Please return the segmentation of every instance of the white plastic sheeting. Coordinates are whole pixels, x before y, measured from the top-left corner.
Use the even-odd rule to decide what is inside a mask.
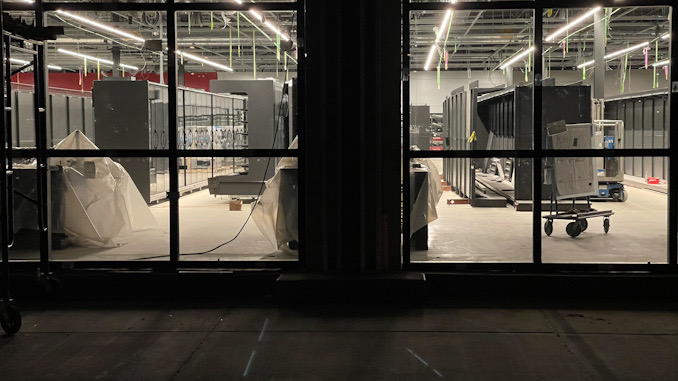
[[[131,178],[123,166],[109,158],[52,158],[50,164],[63,166],[64,190],[63,206],[57,217],[58,227],[66,233],[74,245],[116,247],[116,239],[135,232],[155,227],[157,223],[150,210]],[[66,149],[99,149],[81,132],[76,130],[55,146],[55,150]]]
[[[283,157],[277,165],[275,175],[265,183],[265,189],[258,201],[253,207],[252,218],[261,232],[272,245],[277,249],[287,250],[287,242],[298,241],[298,224],[296,223],[298,214],[297,200],[280,200],[280,189],[282,173],[283,169],[298,169],[298,158],[294,157]],[[298,143],[296,137],[288,149],[297,149]]]
[[[415,198],[411,208],[410,219],[410,236],[438,218],[437,213],[436,206],[441,198],[443,193],[440,175],[436,167],[431,160],[423,158],[412,159],[412,163],[421,165],[420,170],[424,170],[428,172],[428,181],[427,186],[422,186]],[[411,182],[413,180],[413,169],[410,169]]]

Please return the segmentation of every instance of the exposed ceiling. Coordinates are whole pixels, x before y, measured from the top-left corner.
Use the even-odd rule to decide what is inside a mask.
[[[255,64],[254,50],[256,45],[256,72],[283,72],[285,65],[285,53],[288,54],[287,65],[290,70],[295,70],[295,52],[297,36],[296,23],[296,12],[290,11],[262,12],[264,20],[260,21],[248,12],[201,12],[179,12],[177,19],[177,41],[179,50],[231,67],[236,71],[252,71]],[[59,48],[111,61],[113,46],[121,48],[121,63],[136,66],[146,72],[159,72],[161,56],[165,69],[167,64],[167,21],[165,12],[70,12],[141,37],[146,40],[145,44],[116,35],[54,12],[49,12],[47,18],[47,25],[65,27],[65,34],[48,44],[47,59],[49,64],[60,66],[67,70],[78,70],[84,67],[84,59],[57,52]],[[220,70],[184,57],[185,72],[211,72]],[[291,41],[278,40],[276,33],[264,25],[264,21],[270,22],[289,37]],[[33,15],[29,12],[11,12],[13,17],[19,17],[32,24]],[[162,40],[163,53],[150,50],[151,40]],[[12,54],[15,59],[30,60],[30,56],[17,50]],[[96,68],[96,63],[89,61],[88,69]],[[101,65],[102,70],[110,70],[109,65]]]
[[[452,19],[446,46],[449,70],[493,70],[515,54],[531,45],[534,37],[533,10],[486,10],[482,11],[453,11]],[[669,7],[608,8],[610,14],[606,52],[610,53],[646,41],[651,42],[650,63],[654,61],[654,40],[658,41],[659,60],[668,59],[669,40],[659,38],[670,30]],[[545,65],[555,70],[564,69],[574,69],[579,64],[593,59],[593,16],[571,29],[564,53],[562,45],[557,42],[563,40],[565,35],[556,38],[556,43],[545,43]],[[444,17],[444,11],[419,11],[410,13],[410,69],[422,70],[439,27]],[[543,27],[545,37],[590,9],[554,9],[543,15]],[[634,69],[645,65],[645,57],[641,49],[629,54],[629,63]],[[615,59],[607,62],[608,67],[617,68],[622,59]],[[435,54],[430,70],[435,70],[440,56]],[[527,58],[516,63],[515,67],[524,67],[527,62]]]

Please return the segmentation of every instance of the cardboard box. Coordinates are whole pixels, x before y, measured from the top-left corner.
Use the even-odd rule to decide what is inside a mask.
[[[229,203],[229,210],[232,211],[241,211],[242,209],[242,201],[240,200],[231,200]]]

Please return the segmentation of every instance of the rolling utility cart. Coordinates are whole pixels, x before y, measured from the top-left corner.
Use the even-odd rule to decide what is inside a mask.
[[[553,233],[553,220],[572,220],[566,227],[567,234],[573,238],[577,237],[588,228],[588,219],[602,217],[605,234],[609,231],[610,223],[610,217],[614,214],[611,210],[599,211],[592,208],[590,198],[598,194],[599,185],[594,157],[567,157],[563,158],[548,158],[545,167],[545,182],[551,186],[549,209],[549,214],[542,217],[547,220],[544,225],[544,231],[549,236]],[[594,125],[588,123],[567,125],[563,122],[557,122],[548,126],[548,136],[553,149],[591,149],[593,138]],[[560,213],[558,206],[559,200],[571,200],[573,208]],[[576,207],[576,199],[586,198],[586,208]]]
[[[596,199],[609,199],[619,202],[625,202],[628,198],[628,192],[625,190],[623,182],[624,178],[624,163],[621,157],[601,157],[595,159],[599,186],[597,195],[592,197]],[[619,149],[624,148],[624,123],[620,120],[594,120],[593,124],[594,132],[594,148],[611,149]]]

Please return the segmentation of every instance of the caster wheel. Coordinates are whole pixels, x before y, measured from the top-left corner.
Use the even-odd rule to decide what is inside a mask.
[[[607,233],[608,233],[610,227],[610,223],[609,218],[605,218],[603,222],[604,232]]]
[[[580,219],[582,220],[578,220],[579,226],[580,224],[581,230],[582,232],[586,231],[588,227],[588,221],[585,219]]]
[[[11,336],[18,332],[21,326],[21,315],[19,311],[15,306],[11,305],[6,305],[1,307],[0,308],[0,325],[7,335]]]
[[[567,234],[574,238],[580,235],[582,231],[581,226],[579,222],[571,222],[573,223],[569,223],[566,227],[566,230]]]
[[[552,234],[553,230],[553,223],[551,220],[547,220],[544,225],[544,230],[547,236],[549,236]]]
[[[622,202],[622,196],[619,191],[614,191],[616,192],[611,193],[611,197],[613,201],[618,202]]]
[[[626,202],[628,199],[628,193],[625,189],[622,194],[621,202]]]
[[[41,280],[42,285],[44,294],[46,298],[52,300],[57,300],[61,298],[62,292],[62,284],[60,280],[56,278],[49,276],[51,277],[46,277]]]

